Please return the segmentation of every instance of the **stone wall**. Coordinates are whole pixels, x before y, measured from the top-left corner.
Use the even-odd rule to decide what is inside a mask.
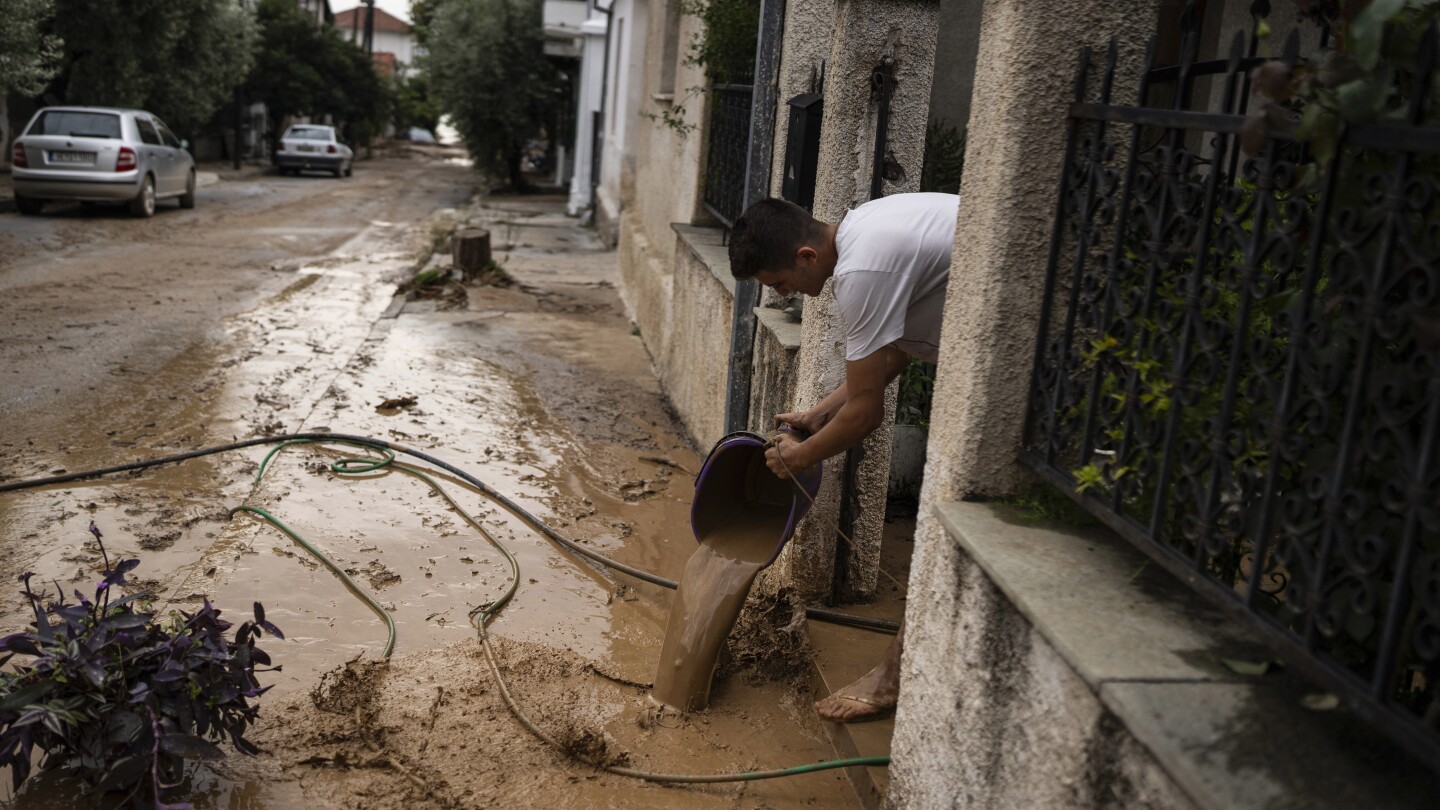
[[[930,614],[944,617],[944,626],[923,645],[927,663],[906,674],[907,709],[918,710],[911,697],[943,694],[948,703],[922,707],[944,716],[943,722],[928,724],[930,732],[920,739],[897,729],[890,806],[898,808],[982,807],[1049,808],[1053,807],[1186,808],[1194,806],[1142,747],[1126,734],[1095,693],[969,557],[951,547],[929,562],[944,565],[945,589],[924,595],[935,600]],[[922,647],[911,639],[908,646],[917,651]]]
[[[708,448],[725,435],[724,417],[734,289],[723,247],[718,244],[720,233],[715,229],[683,228],[676,250],[670,308],[674,318],[664,350],[656,358],[662,384],[671,403],[698,447]]]
[[[888,150],[903,170],[902,179],[884,182],[884,195],[917,190],[922,166],[938,8],[934,0],[883,2],[876,0],[843,0],[837,3],[825,79],[825,103],[814,212],[821,221],[837,222],[847,210],[868,200],[879,102],[871,92],[871,72],[883,62],[893,65],[896,81],[888,129]],[[863,442],[850,464],[853,481],[851,503],[844,505],[853,546],[836,537],[830,522],[841,518],[845,458],[831,459],[814,514],[805,520],[789,548],[788,570],[794,585],[810,598],[866,599],[873,594],[878,577],[879,548],[887,492],[895,394],[893,386],[887,394],[886,423]],[[844,381],[844,339],[829,285],[819,298],[806,300],[797,370],[796,408],[810,408]],[[843,587],[836,593],[836,567],[844,568]]]
[[[621,283],[620,295],[651,356],[668,396],[695,443],[704,446],[718,438],[723,419],[725,374],[732,293],[710,268],[716,257],[703,261],[687,245],[722,255],[719,230],[690,230],[690,243],[671,228],[677,224],[686,228],[701,218],[702,161],[707,110],[702,69],[687,62],[688,44],[701,28],[697,16],[680,14],[677,3],[653,3],[644,19],[647,28],[640,40],[644,55],[629,78],[633,85],[614,98],[627,98],[634,107],[611,108],[606,115],[628,114],[626,121],[616,122],[616,132],[622,127],[629,142],[611,147],[597,209],[597,223],[602,232],[613,228],[618,242]],[[661,74],[673,68],[673,92],[661,92]],[[664,48],[666,35],[677,35],[676,47]],[[631,156],[624,161],[613,159],[616,152]]]

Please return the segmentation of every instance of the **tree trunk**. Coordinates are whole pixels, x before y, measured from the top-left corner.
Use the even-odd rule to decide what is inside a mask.
[[[507,161],[511,191],[518,194],[524,192],[528,186],[522,170],[522,162],[524,155],[524,147],[517,147],[510,150]]]
[[[488,230],[477,228],[468,228],[457,231],[452,237],[453,249],[453,264],[461,270],[463,279],[468,281],[483,272],[491,263],[491,235]]]
[[[0,167],[9,167],[11,151],[10,146],[10,132],[8,114],[8,91],[0,87]]]

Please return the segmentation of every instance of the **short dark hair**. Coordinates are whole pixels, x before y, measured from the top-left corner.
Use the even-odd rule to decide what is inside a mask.
[[[823,231],[824,225],[803,208],[786,200],[767,198],[751,205],[734,223],[729,236],[729,255],[732,275],[738,279],[747,279],[762,271],[790,269],[793,265],[796,252]]]

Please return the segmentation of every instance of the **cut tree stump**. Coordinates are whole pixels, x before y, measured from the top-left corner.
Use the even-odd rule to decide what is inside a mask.
[[[479,228],[466,228],[456,232],[453,237],[453,264],[460,269],[463,278],[470,279],[480,275],[491,263],[491,235],[488,230]]]

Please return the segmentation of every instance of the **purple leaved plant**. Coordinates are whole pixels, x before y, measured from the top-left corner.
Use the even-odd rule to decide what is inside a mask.
[[[90,599],[75,590],[75,602],[67,602],[57,582],[55,598],[31,590],[31,572],[19,577],[35,617],[32,629],[0,638],[0,668],[15,659],[8,671],[0,671],[0,767],[10,767],[15,791],[30,777],[33,751],[43,751],[42,767],[74,772],[107,805],[115,804],[113,793],[134,806],[151,800],[157,810],[189,808],[189,803],[166,804],[163,795],[177,787],[186,762],[224,757],[215,741],[228,740],[235,749],[248,755],[260,752],[243,734],[259,715],[254,700],[270,688],[260,687],[255,673],[267,671],[272,659],[255,644],[264,632],[284,638],[257,601],[253,620],[240,624],[231,641],[224,634],[233,627],[207,599],[194,614],[176,610],[167,620],[144,611],[138,594],[118,595],[139,559],[124,559],[112,564],[94,522],[89,525],[104,558],[103,576]]]

